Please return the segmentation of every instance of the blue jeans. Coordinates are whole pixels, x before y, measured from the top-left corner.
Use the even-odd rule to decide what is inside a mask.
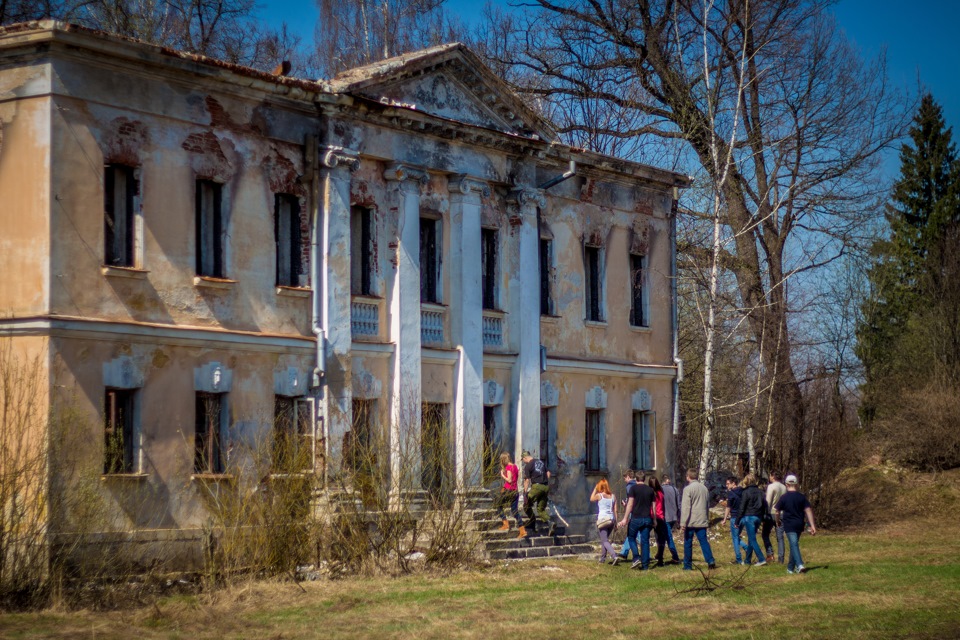
[[[741,532],[738,520],[732,518],[730,521],[730,534],[735,555],[735,559],[738,564],[742,563],[741,548],[741,539],[740,534]]]
[[[653,523],[651,518],[642,518],[632,517],[628,525],[627,538],[627,542],[635,560],[639,557],[641,560],[643,569],[647,569],[650,561],[650,545],[649,538],[650,532],[653,527]],[[637,537],[640,536],[640,553],[638,553],[637,544]]]
[[[671,553],[673,561],[675,562],[679,561],[679,555],[674,541],[673,534],[673,525],[670,521],[665,522],[666,527],[667,541],[667,545]]]
[[[777,543],[778,560],[781,564],[784,560],[785,545],[784,544],[784,531],[782,526],[777,526],[772,518],[768,518],[763,520],[762,531],[762,537],[768,557],[773,554],[773,548],[770,536],[771,531],[775,531],[776,535]]]
[[[708,565],[713,565],[715,562],[709,542],[707,538],[706,528],[688,528],[685,529],[684,540],[684,547],[683,568],[686,570],[692,570],[692,562],[693,540],[694,536],[696,536],[705,560]]]
[[[752,555],[755,551],[759,562],[765,562],[765,556],[757,538],[757,532],[761,525],[761,519],[756,516],[745,516],[740,518],[740,522],[745,528],[747,535],[747,540],[745,562],[749,565],[752,561]]]
[[[799,567],[803,566],[803,561],[800,550],[799,543],[799,539],[802,532],[785,532],[785,535],[788,541],[790,549],[790,556],[787,568],[788,570],[793,571]]]

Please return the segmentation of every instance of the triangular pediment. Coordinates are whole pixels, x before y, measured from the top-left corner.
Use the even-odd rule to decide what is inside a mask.
[[[331,91],[359,96],[385,103],[407,108],[470,125],[536,139],[551,141],[558,139],[553,128],[541,118],[476,56],[460,43],[452,43],[407,54],[343,72],[327,83]]]

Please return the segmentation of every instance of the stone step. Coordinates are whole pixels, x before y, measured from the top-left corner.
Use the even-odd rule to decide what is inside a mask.
[[[547,557],[566,556],[593,553],[596,551],[592,544],[576,544],[572,545],[565,545],[538,547],[531,547],[495,550],[488,553],[491,560],[517,559],[543,558]]]
[[[515,538],[498,540],[489,540],[484,543],[485,547],[488,551],[516,548],[547,547],[553,546],[574,545],[586,544],[587,540],[585,535],[561,535],[563,536],[543,537],[531,537],[520,539]]]

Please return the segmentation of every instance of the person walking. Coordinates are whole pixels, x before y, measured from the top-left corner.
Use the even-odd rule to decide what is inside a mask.
[[[730,535],[734,552],[734,559],[732,563],[738,565],[743,565],[741,553],[741,534],[742,528],[739,523],[740,507],[740,502],[743,489],[738,486],[738,479],[734,476],[729,476],[726,481],[726,504],[724,512],[724,517],[721,524],[725,524],[729,519],[730,525]]]
[[[757,539],[757,534],[760,530],[762,519],[766,511],[764,494],[757,486],[756,478],[752,473],[746,475],[742,482],[743,490],[740,503],[740,522],[747,534],[746,554],[744,559],[746,564],[751,564],[754,551],[757,557],[757,562],[754,566],[764,566],[766,562],[765,557]]]
[[[640,568],[644,570],[649,569],[650,556],[649,549],[649,535],[654,526],[656,517],[655,510],[655,491],[643,482],[638,481],[630,487],[624,518],[620,521],[619,526],[627,526],[627,541],[634,558],[632,569]],[[638,536],[640,540],[640,551],[638,554],[637,543]]]
[[[785,548],[783,527],[777,524],[777,517],[775,505],[786,492],[786,486],[780,481],[781,477],[778,472],[769,472],[769,483],[766,489],[766,503],[767,509],[762,526],[762,538],[766,552],[766,562],[773,562],[773,547],[770,537],[771,531],[775,531],[777,542],[777,559],[780,564],[784,563]]]
[[[632,470],[627,470],[623,472],[623,478],[625,485],[625,496],[629,495],[631,487],[636,483],[636,473]],[[630,548],[626,539],[624,538],[619,555],[619,560],[627,560],[630,552]],[[627,498],[623,498],[623,503],[625,510],[624,512],[626,516],[626,510]],[[633,559],[636,560],[639,558],[635,555]]]
[[[656,538],[657,550],[655,566],[660,567],[664,566],[663,558],[664,550],[666,545],[667,531],[665,519],[665,500],[662,486],[656,476],[651,474],[646,481],[648,486],[654,490],[655,496],[655,503],[654,508],[655,520],[653,530]]]
[[[789,474],[786,478],[786,492],[779,500],[775,506],[778,516],[778,523],[782,526],[790,548],[790,559],[787,566],[787,572],[791,574],[803,573],[805,569],[800,550],[799,541],[804,529],[804,516],[809,524],[810,535],[815,536],[817,531],[814,520],[814,514],[811,505],[804,494],[799,492],[797,477]]]
[[[597,483],[592,493],[590,500],[598,503],[598,514],[597,523],[598,533],[601,543],[601,554],[599,560],[601,564],[605,563],[608,555],[615,566],[619,559],[615,550],[609,540],[610,535],[616,527],[617,521],[617,507],[615,498],[605,477]]]
[[[510,513],[516,520],[518,529],[522,526],[522,520],[520,516],[518,507],[519,497],[518,487],[519,471],[518,467],[513,464],[509,453],[504,452],[500,456],[500,474],[504,484],[494,506],[498,511],[498,517],[502,519],[502,525],[498,530],[507,532],[510,528],[510,523],[505,511],[509,505]]]
[[[664,522],[666,529],[666,540],[672,557],[671,564],[678,564],[680,560],[673,536],[673,532],[677,527],[680,514],[681,498],[680,493],[672,483],[669,475],[663,473],[662,482],[664,513]]]
[[[545,464],[542,460],[533,458],[531,453],[525,450],[522,455],[524,464],[524,482],[526,525],[520,527],[518,538],[528,537],[528,530],[537,533],[537,522],[543,522],[549,526],[547,536],[552,536],[555,531],[555,526],[552,522],[547,511],[550,473]]]
[[[692,570],[692,560],[693,538],[696,537],[709,569],[714,569],[716,565],[706,533],[709,522],[709,491],[703,484],[698,481],[698,471],[690,468],[687,472],[687,486],[682,494],[680,522],[684,543],[683,570]]]

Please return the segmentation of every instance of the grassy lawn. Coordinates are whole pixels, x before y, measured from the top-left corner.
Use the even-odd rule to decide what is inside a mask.
[[[954,528],[933,521],[862,531],[804,536],[802,543],[808,574],[788,575],[782,565],[748,569],[739,590],[727,587],[700,594],[684,592],[702,583],[698,572],[683,572],[675,565],[646,572],[600,565],[586,559],[527,561],[449,575],[420,575],[397,578],[363,578],[302,584],[260,582],[247,584],[208,595],[160,599],[155,607],[106,613],[52,612],[0,615],[0,638],[186,639],[271,638],[488,638],[492,637],[579,638],[960,638],[960,542]],[[713,574],[721,581],[735,579],[743,569],[723,564]],[[726,563],[732,554],[727,543],[713,547],[719,562]]]

